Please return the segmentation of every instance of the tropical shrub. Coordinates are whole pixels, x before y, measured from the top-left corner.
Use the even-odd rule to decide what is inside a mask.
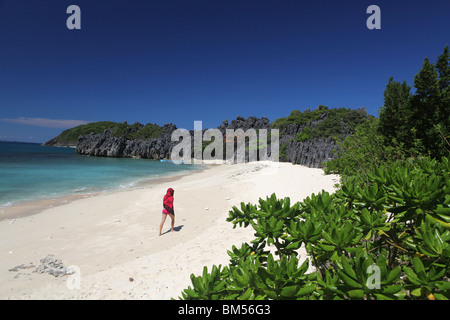
[[[378,131],[380,120],[376,118],[369,118],[355,129],[355,133],[342,141],[338,141],[338,148],[334,151],[336,158],[323,163],[325,174],[340,174],[343,181],[350,177],[359,179],[358,183],[368,184],[368,180],[367,173],[368,173],[383,165],[387,166],[394,163],[399,160],[403,160],[409,157],[410,153],[406,151],[402,144],[395,144],[393,140],[390,145],[386,145],[383,137]],[[416,141],[418,147],[409,149],[409,151],[416,150],[416,154],[420,154],[420,141]]]
[[[358,184],[350,178],[343,182],[340,189],[332,194],[322,191],[292,205],[289,198],[279,199],[274,194],[264,200],[260,199],[258,205],[241,203],[240,208],[233,207],[227,220],[237,227],[253,227],[256,239],[239,247],[234,246],[228,253],[231,259],[228,266],[213,266],[210,272],[205,267],[201,276],[191,275],[191,285],[181,293],[181,299],[305,299],[313,300],[334,299],[365,299],[369,300],[390,299],[428,299],[448,300],[450,296],[449,270],[450,258],[450,165],[448,157],[439,162],[428,158],[398,162],[388,167],[382,166],[367,173],[367,184]],[[307,259],[301,264],[298,250],[301,246],[307,251]]]

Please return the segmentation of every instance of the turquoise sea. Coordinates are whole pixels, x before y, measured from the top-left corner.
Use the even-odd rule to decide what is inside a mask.
[[[170,162],[161,162],[157,160],[141,159],[114,158],[94,157],[78,155],[74,148],[50,147],[30,143],[0,142],[0,207],[8,207],[21,202],[57,198],[63,196],[109,191],[126,188],[131,188],[146,184],[158,183],[158,179],[172,175],[200,169],[200,165],[177,165]]]

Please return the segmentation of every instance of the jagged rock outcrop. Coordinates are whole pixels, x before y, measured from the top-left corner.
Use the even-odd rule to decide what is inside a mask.
[[[153,159],[160,159],[169,158],[173,147],[179,142],[172,142],[171,139],[172,132],[178,128],[172,124],[164,125],[162,133],[160,137],[146,140],[134,139],[129,139],[125,136],[140,129],[144,126],[140,123],[136,123],[120,137],[113,136],[113,129],[109,129],[99,134],[92,134],[80,136],[75,150],[80,154],[93,156],[114,157],[135,157]],[[251,128],[256,129],[270,128],[270,122],[268,118],[262,118],[250,117],[246,119],[238,115],[237,120],[232,120],[230,125],[226,119],[218,128],[225,137],[226,129],[241,129],[245,131]],[[195,135],[191,129],[191,140]],[[194,146],[193,140],[190,145]]]
[[[333,158],[334,154],[333,150],[337,148],[336,142],[331,139],[313,138],[306,141],[296,141],[297,134],[301,132],[305,127],[315,125],[311,123],[303,126],[299,126],[295,124],[289,124],[285,130],[280,133],[280,149],[283,148],[283,155],[280,160],[302,165],[313,168],[317,168],[321,167],[323,163]],[[324,120],[322,119],[318,121]]]
[[[131,157],[153,159],[171,159],[171,151],[178,141],[171,142],[172,132],[178,128],[173,124],[166,124],[162,128],[157,126],[158,134],[156,138],[141,139],[137,138],[145,127],[137,121],[134,125],[123,124],[120,130],[114,125],[100,133],[94,134],[87,134],[79,136],[76,146],[76,151],[80,154],[93,156],[114,157]],[[308,122],[296,122],[291,120],[279,131],[280,160],[316,168],[321,167],[323,163],[335,157],[333,150],[338,148],[337,144],[333,138],[326,138],[314,136],[303,139],[299,137],[305,129],[314,130],[328,126],[328,122],[332,121],[333,127],[342,139],[353,133],[348,126],[349,122],[345,122],[342,118],[330,118],[330,113],[326,110],[320,111]],[[241,129],[245,132],[249,129],[270,129],[272,125],[267,117],[258,118],[253,116],[246,118],[239,116],[234,120],[225,120],[217,127],[226,138],[226,129]],[[365,108],[352,112],[355,119],[361,119],[366,116]],[[191,129],[191,156],[194,156],[194,133]],[[268,154],[270,157],[270,144],[268,140]],[[248,154],[246,154],[246,162],[248,159]],[[307,110],[304,114],[311,111]]]
[[[333,152],[339,148],[336,142],[332,137],[327,138],[313,137],[304,141],[297,136],[302,133],[305,128],[312,129],[324,124],[324,122],[330,115],[326,110],[316,119],[302,125],[298,125],[295,123],[288,124],[280,133],[280,161],[287,161],[292,163],[314,168],[321,168],[324,163],[332,159],[337,155]],[[341,118],[338,122],[337,129],[339,137],[342,141],[353,133],[348,124]],[[368,116],[364,107],[353,111],[355,117],[355,121],[359,121]]]
[[[168,158],[173,147],[178,142],[172,142],[171,137],[172,133],[177,127],[173,124],[165,124],[160,137],[146,140],[136,139],[127,139],[126,135],[140,129],[142,125],[138,124],[134,124],[132,129],[128,130],[123,136],[117,137],[112,135],[112,129],[105,130],[104,133],[84,135],[79,137],[76,150],[79,154],[95,156],[114,157],[132,157],[154,159]]]
[[[294,140],[290,139],[285,143],[287,143],[286,150],[286,160],[294,164],[298,164],[313,168],[317,168],[321,167],[324,162],[331,160],[334,156],[333,150],[337,148],[335,141],[318,138],[314,138],[307,141],[302,142],[298,142]],[[280,145],[283,140],[280,139]],[[286,138],[284,136],[284,141]]]
[[[226,137],[226,130],[228,129],[236,131],[240,129],[245,133],[247,130],[252,129],[258,130],[261,129],[270,129],[270,123],[269,119],[265,117],[259,118],[252,116],[246,119],[241,116],[237,116],[236,120],[232,120],[229,124],[228,120],[224,120],[221,125],[217,129],[221,132],[224,137]],[[232,163],[235,161],[239,161],[237,158],[237,150],[235,150],[232,160],[225,152],[224,156],[227,161],[231,161]],[[270,158],[271,152],[270,141],[267,141],[267,154]],[[247,149],[245,152],[245,162],[249,162],[249,153]],[[258,153],[256,157],[259,157]],[[259,135],[257,138],[260,139]],[[269,140],[271,138],[266,138]]]
[[[241,116],[237,116],[236,120],[232,120],[229,125],[228,120],[224,120],[221,125],[217,127],[222,133],[225,137],[226,129],[232,129],[234,130],[241,129],[245,131],[249,129],[270,129],[270,123],[269,119],[265,117],[259,118],[252,116],[246,119]]]

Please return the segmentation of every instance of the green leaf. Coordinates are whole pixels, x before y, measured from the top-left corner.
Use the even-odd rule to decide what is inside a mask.
[[[352,299],[362,299],[364,296],[364,291],[359,289],[354,289],[356,290],[351,290],[347,292],[348,296]]]
[[[435,238],[429,230],[426,230],[422,233],[423,239],[425,243],[428,247],[433,248],[436,246],[436,240]]]
[[[313,283],[310,284],[301,288],[300,289],[297,293],[296,295],[299,297],[301,297],[307,295],[311,293],[316,289],[316,285]]]
[[[254,298],[253,291],[253,290],[249,288],[237,299],[242,300],[247,300],[251,299],[252,295]]]
[[[323,243],[319,243],[316,245],[322,249],[322,250],[327,251],[333,251],[337,248],[333,245],[328,245]]]
[[[450,223],[449,223],[445,221],[439,216],[436,215],[436,216],[429,214],[428,213],[425,217],[427,221],[428,221],[432,223],[437,223],[441,225],[447,229],[450,229]]]
[[[367,225],[372,225],[372,220],[369,212],[365,207],[361,212],[361,218],[363,222]]]
[[[431,252],[423,247],[419,246],[418,249],[418,251],[422,254],[424,254],[430,257],[438,257],[439,255],[435,253]]]
[[[384,282],[382,283],[385,284],[389,284],[394,281],[397,280],[401,272],[401,268],[399,267],[397,267],[389,272],[388,276]]]
[[[281,291],[281,296],[288,298],[293,298],[299,289],[300,288],[296,285],[291,285],[293,286],[288,286],[283,288]]]
[[[445,291],[449,291],[450,289],[450,282],[447,281],[443,282],[445,281],[436,283],[436,287],[440,289],[441,290]]]
[[[405,273],[408,277],[407,279],[412,283],[416,285],[420,285],[421,283],[421,282],[417,276],[412,269],[409,268],[405,266],[404,265],[403,269]]]
[[[372,236],[372,230],[369,230],[367,234],[366,235],[365,237],[364,235],[364,240],[368,241]]]
[[[347,275],[343,272],[341,271],[337,271],[342,280],[348,285],[354,288],[362,288],[362,285],[360,284],[354,279]]]
[[[445,295],[438,293],[434,293],[434,298],[435,296],[436,300],[449,300]]]
[[[414,257],[412,263],[413,261],[413,264],[414,270],[417,275],[418,278],[422,281],[426,281],[426,275],[424,266],[422,262],[419,257]]]
[[[277,300],[278,298],[278,297],[277,293],[273,290],[264,290],[264,292],[269,298],[273,300]]]
[[[298,241],[294,242],[290,244],[286,247],[286,249],[291,250],[295,250],[299,249],[302,245],[302,241]]]
[[[186,289],[183,291],[189,296],[193,298],[198,298],[199,296],[199,294],[195,292],[195,291],[190,288]]]
[[[219,284],[216,285],[214,289],[217,293],[218,292],[224,288],[226,283],[225,280],[221,280],[219,283]]]
[[[335,240],[327,233],[328,232],[322,231],[322,235],[324,238],[329,244],[336,245],[336,244]]]
[[[384,285],[382,288],[382,293],[385,294],[394,294],[402,290],[403,286],[402,284],[396,284],[398,285],[393,285],[385,287]]]
[[[421,297],[422,295],[422,288],[420,287],[418,288],[417,288],[411,291],[411,294],[417,297]]]
[[[440,214],[449,216],[450,214],[450,207],[446,207],[440,206],[438,207],[434,210],[437,214]]]
[[[382,294],[376,293],[374,293],[374,295],[377,299],[378,300],[393,300],[393,298],[387,296]]]
[[[342,266],[345,272],[351,277],[355,279],[356,279],[356,274],[346,258],[344,257],[342,260]]]

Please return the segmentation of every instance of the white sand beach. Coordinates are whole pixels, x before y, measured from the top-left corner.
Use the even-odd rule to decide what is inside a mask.
[[[258,199],[274,193],[280,198],[290,197],[292,203],[324,189],[332,193],[339,177],[335,175],[325,175],[321,169],[313,169],[287,163],[254,162],[235,165],[211,165],[208,169],[155,185],[79,199],[24,217],[0,221],[0,299],[162,299],[179,298],[183,289],[190,285],[190,273],[200,274],[204,266],[227,265],[229,261],[228,251],[231,247],[253,239],[252,227],[234,229],[232,224],[225,221],[232,206],[245,202],[257,203]],[[63,261],[65,266],[76,266],[77,273],[60,277],[32,272],[40,265],[40,260],[50,254]],[[162,199],[168,187],[175,189],[175,232],[170,232],[170,218],[166,220],[162,236],[158,236],[161,217]],[[21,265],[16,271],[8,271]]]

